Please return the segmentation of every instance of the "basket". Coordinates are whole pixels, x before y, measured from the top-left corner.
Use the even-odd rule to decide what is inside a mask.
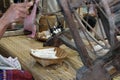
[[[39,63],[44,67],[50,65],[54,64],[58,64],[62,63],[62,61],[66,58],[67,54],[68,53],[64,52],[66,51],[60,48],[56,47],[55,47],[54,51],[55,49],[56,53],[57,58],[50,59],[38,57],[34,55],[31,53],[31,56]],[[46,48],[42,48],[40,49],[44,49]]]

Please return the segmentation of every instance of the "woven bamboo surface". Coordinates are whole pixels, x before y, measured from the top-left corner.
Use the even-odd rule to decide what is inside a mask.
[[[42,48],[42,43],[36,41],[32,39],[30,39],[24,36],[18,36],[14,37],[10,37],[2,38],[0,41],[0,52],[5,55],[9,56],[9,55],[14,57],[18,57],[18,58],[22,65],[23,69],[28,70],[31,72],[35,80],[75,80],[76,70],[80,68],[82,66],[82,62],[81,62],[79,57],[76,51],[74,51],[63,45],[60,47],[62,48],[68,53],[68,57],[66,58],[62,64],[49,66],[47,67],[42,67],[40,64],[36,63],[33,57],[31,57],[30,53],[30,49],[35,48],[33,49],[38,48]],[[120,80],[120,78],[116,78],[118,79],[113,79],[116,80]]]
[[[77,52],[72,51],[72,54],[71,52],[67,58],[66,58],[62,64],[49,66],[50,67],[42,67],[40,64],[36,63],[33,57],[31,57],[30,53],[30,49],[35,48],[33,49],[38,48],[42,48],[42,43],[36,41],[32,39],[27,38],[24,36],[18,36],[14,37],[10,37],[2,38],[0,41],[0,49],[1,49],[5,52],[1,52],[3,53],[1,54],[8,53],[6,54],[14,57],[18,57],[18,58],[22,65],[23,69],[28,70],[30,71],[35,79],[36,80],[74,80],[75,78],[76,73],[76,69],[80,67],[81,65],[81,63],[78,58],[79,58],[76,53]],[[65,50],[68,51],[69,53],[69,50]]]

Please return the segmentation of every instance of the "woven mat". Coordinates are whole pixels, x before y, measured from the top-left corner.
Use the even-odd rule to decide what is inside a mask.
[[[80,60],[76,52],[71,50],[72,49],[68,50],[68,49],[70,49],[64,46],[61,47],[63,48],[69,53],[70,53],[66,60],[61,64],[59,65],[54,65],[47,67],[43,67],[39,64],[35,62],[35,61],[30,55],[30,49],[35,48],[33,49],[38,48],[42,48],[42,43],[36,41],[32,39],[27,38],[24,36],[17,36],[15,37],[10,37],[2,38],[0,41],[0,49],[4,50],[4,53],[1,54],[7,53],[6,54],[14,57],[18,57],[18,58],[22,65],[23,69],[28,70],[30,71],[35,79],[36,80],[74,80],[75,78],[76,73],[76,69],[77,69],[83,64],[78,60]]]
[[[68,57],[64,61],[62,64],[58,65],[54,65],[47,67],[43,67],[39,64],[35,62],[35,61],[30,55],[30,49],[35,48],[33,49],[38,48],[42,48],[42,46],[43,44],[32,39],[30,39],[24,36],[18,36],[14,37],[10,37],[2,38],[0,41],[0,50],[2,53],[3,54],[9,55],[14,57],[18,57],[18,58],[22,65],[23,69],[28,70],[31,72],[35,80],[75,80],[76,70],[80,68],[82,66],[82,62],[80,61],[80,57],[79,57],[77,52],[72,50],[67,47],[63,45],[62,44],[61,48],[65,49],[67,53],[69,53]],[[120,77],[115,78],[117,79],[113,79],[116,80],[120,80]]]

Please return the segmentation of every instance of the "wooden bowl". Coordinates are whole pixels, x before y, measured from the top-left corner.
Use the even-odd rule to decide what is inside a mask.
[[[52,64],[59,64],[66,58],[67,54],[68,53],[64,52],[66,51],[60,48],[56,47],[55,47],[54,51],[55,49],[56,53],[57,58],[52,58],[54,59],[50,58],[50,59],[38,57],[34,55],[31,53],[31,56],[39,63],[44,67]],[[46,48],[41,48],[44,49]]]

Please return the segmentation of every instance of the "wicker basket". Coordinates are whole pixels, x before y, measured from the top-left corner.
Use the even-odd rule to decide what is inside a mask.
[[[55,51],[57,51],[56,54],[56,55],[58,58],[53,59],[49,59],[37,57],[35,55],[31,54],[32,57],[39,63],[44,67],[52,64],[59,64],[66,58],[67,54],[68,53],[64,52],[66,51],[60,48],[55,47]],[[43,47],[42,49],[44,49]]]

